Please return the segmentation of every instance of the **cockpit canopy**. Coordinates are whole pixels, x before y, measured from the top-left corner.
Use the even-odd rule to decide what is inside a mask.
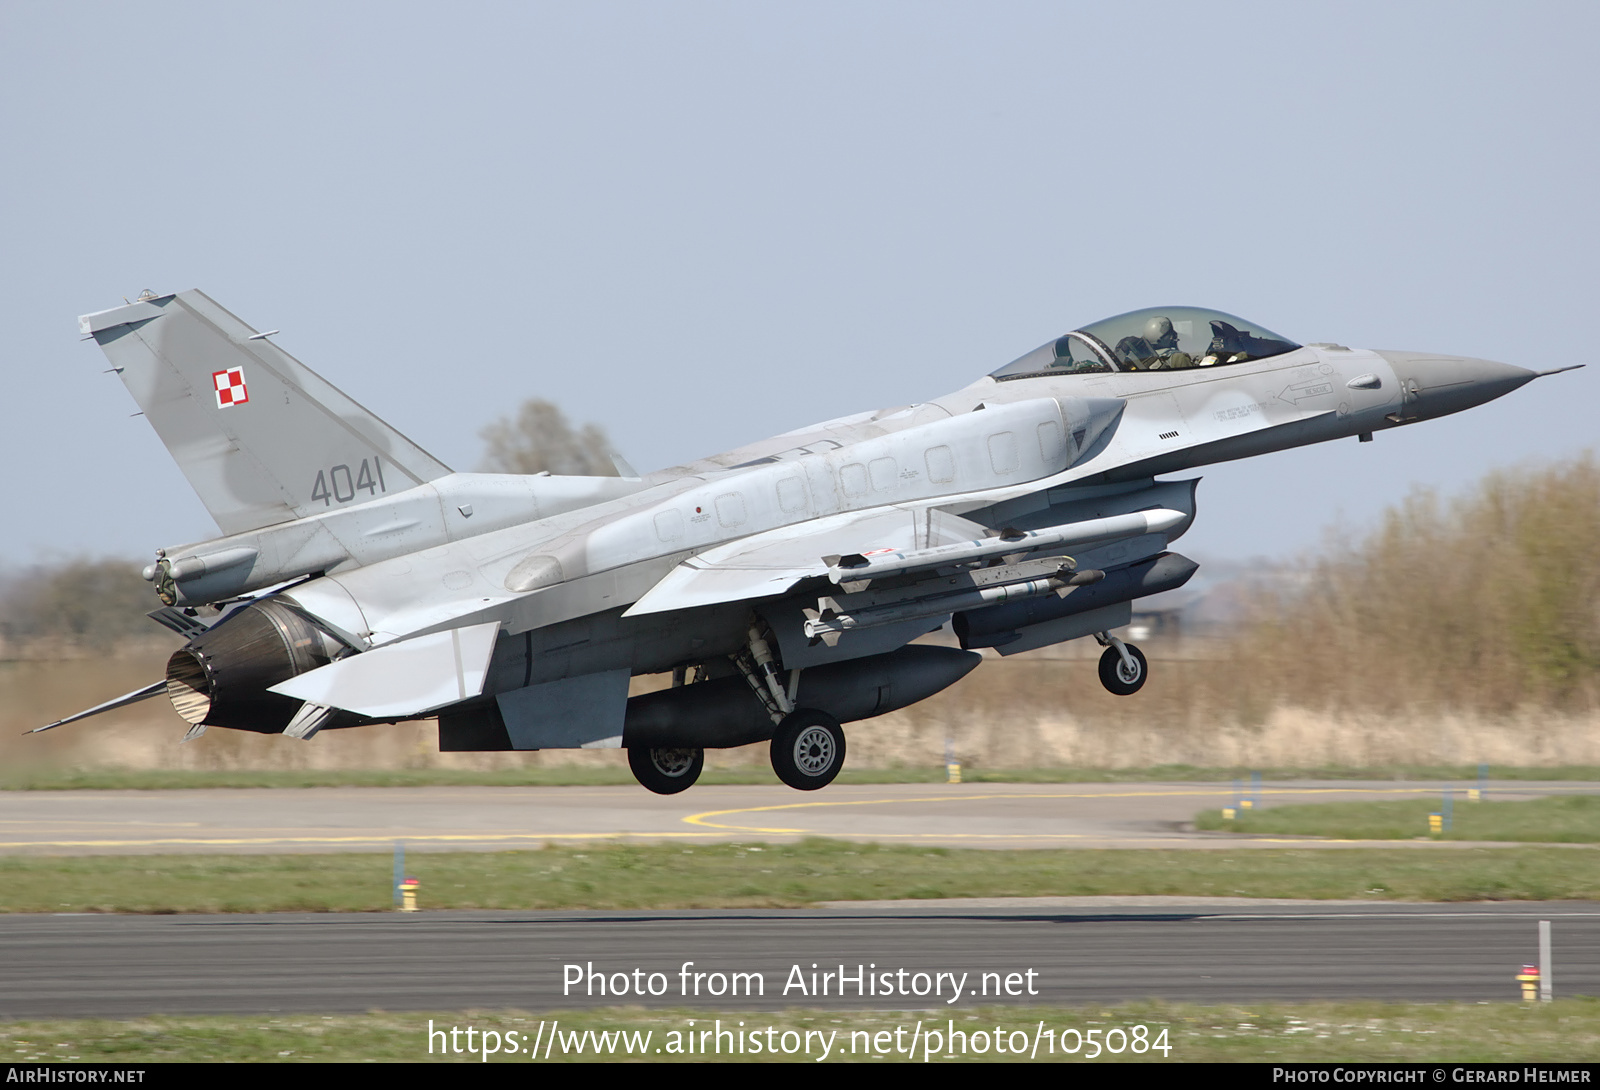
[[[1258,325],[1221,312],[1191,307],[1156,307],[1133,311],[1091,324],[1046,344],[992,373],[993,378],[1004,380],[1044,374],[1182,370],[1246,362],[1291,352],[1300,346]]]

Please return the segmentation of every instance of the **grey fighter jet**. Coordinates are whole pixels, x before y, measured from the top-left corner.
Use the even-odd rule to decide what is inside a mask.
[[[1115,694],[1134,694],[1148,675],[1144,654],[1116,636],[1138,598],[1183,585],[1197,564],[1167,548],[1194,520],[1197,479],[1156,480],[1198,466],[1407,425],[1488,402],[1545,373],[1479,359],[1296,343],[1247,320],[1187,306],[1139,310],[1076,329],[938,400],[839,418],[641,478],[456,473],[203,294],[192,291],[139,300],[81,318],[217,522],[222,537],[161,549],[144,574],[164,605],[151,615],[188,639],[158,682],[49,727],[164,693],[195,737],[211,726],[309,739],[320,731],[434,717],[445,752],[621,746],[644,787],[671,794],[694,784],[706,750],[769,741],[776,776],[802,791],[831,783],[846,757],[842,724],[905,707],[948,687],[979,664],[981,647],[1007,655],[1089,636],[1104,646],[1099,678]],[[670,672],[672,687],[629,698],[631,676]],[[950,623],[961,648],[913,641]]]

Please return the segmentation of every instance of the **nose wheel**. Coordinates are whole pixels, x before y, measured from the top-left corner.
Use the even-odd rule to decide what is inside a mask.
[[[629,767],[640,784],[655,793],[666,795],[679,793],[694,785],[701,773],[704,763],[703,749],[694,748],[629,748],[628,753]]]
[[[1115,637],[1106,636],[1102,641],[1108,645],[1099,662],[1099,677],[1105,688],[1114,695],[1131,695],[1141,689],[1149,675],[1147,661],[1142,651],[1134,645],[1124,643]]]
[[[771,762],[777,776],[786,784],[798,790],[817,790],[832,782],[842,767],[846,750],[844,733],[838,721],[821,711],[801,708],[783,718],[771,742]]]

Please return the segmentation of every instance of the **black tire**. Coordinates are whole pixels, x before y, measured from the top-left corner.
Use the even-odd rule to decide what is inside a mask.
[[[812,709],[797,709],[780,723],[771,743],[771,760],[774,771],[785,784],[798,790],[817,790],[832,782],[842,767],[846,753],[845,735],[838,721],[825,713]]]
[[[1108,647],[1099,661],[1099,677],[1106,689],[1116,695],[1131,695],[1141,689],[1148,676],[1147,660],[1141,651],[1133,644],[1124,644],[1136,667],[1136,672],[1130,677],[1116,648]]]
[[[628,755],[630,768],[641,785],[658,794],[669,795],[681,792],[694,785],[703,769],[704,755],[702,748],[629,748]]]

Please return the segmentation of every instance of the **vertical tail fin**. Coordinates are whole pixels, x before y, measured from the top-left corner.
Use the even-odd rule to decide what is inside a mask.
[[[282,350],[198,290],[160,297],[144,295],[135,303],[79,318],[83,332],[95,338],[224,534],[238,533],[320,512],[338,503],[363,500],[409,488],[451,473],[450,469]]]

